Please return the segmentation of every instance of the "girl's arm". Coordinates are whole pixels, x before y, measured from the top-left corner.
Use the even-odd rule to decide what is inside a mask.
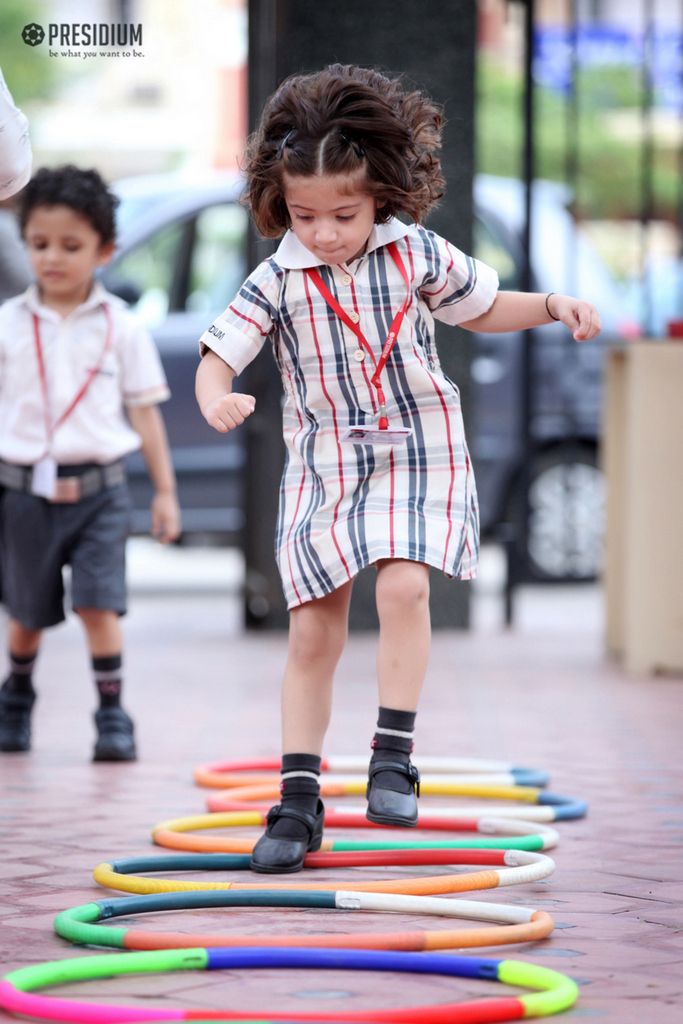
[[[170,543],[178,538],[180,531],[180,514],[176,492],[176,481],[163,419],[157,405],[127,407],[127,413],[131,426],[142,438],[142,453],[155,490],[151,506],[151,534],[163,543]]]
[[[591,303],[565,295],[502,291],[498,293],[487,313],[459,325],[469,330],[487,333],[498,333],[523,330],[551,323],[556,319],[570,328],[576,341],[593,339],[601,331],[601,321],[598,311]]]
[[[209,424],[220,432],[226,432],[240,425],[254,411],[255,399],[251,396],[232,392],[232,384],[235,374],[232,368],[211,350],[207,350],[201,361],[196,374],[196,397],[202,414]]]

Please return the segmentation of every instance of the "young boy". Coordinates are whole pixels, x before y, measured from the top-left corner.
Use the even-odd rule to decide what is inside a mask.
[[[30,750],[30,715],[36,697],[31,678],[43,629],[64,620],[62,566],[71,564],[73,608],[85,626],[100,705],[95,715],[98,736],[93,756],[96,761],[134,760],[136,756],[133,723],[120,704],[122,645],[119,617],[126,612],[125,549],[131,506],[125,481],[124,456],[141,447],[156,492],[152,504],[152,533],[166,544],[179,535],[179,515],[174,476],[165,430],[157,404],[170,395],[153,339],[120,300],[94,281],[94,272],[109,261],[115,247],[115,198],[96,171],[67,167],[39,170],[19,198],[19,217],[36,281],[25,293],[7,301],[0,310],[0,520],[0,555],[4,603],[10,615],[8,633],[10,673],[0,690],[0,751]]]

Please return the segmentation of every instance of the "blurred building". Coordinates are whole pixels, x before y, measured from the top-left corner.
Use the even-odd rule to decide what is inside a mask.
[[[107,178],[180,169],[199,170],[210,167],[235,169],[246,133],[246,77],[247,37],[246,8],[242,0],[68,0],[44,0],[44,28],[50,24],[142,25],[142,45],[126,46],[50,45],[51,59],[59,62],[59,83],[49,100],[27,104],[36,162],[53,165],[67,161],[98,167]],[[40,47],[48,48],[48,36]]]

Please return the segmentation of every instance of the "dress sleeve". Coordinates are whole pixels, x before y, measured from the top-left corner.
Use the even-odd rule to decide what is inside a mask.
[[[276,326],[283,271],[273,266],[270,261],[264,261],[243,284],[238,294],[228,307],[200,337],[200,352],[202,356],[210,349],[214,352],[238,374],[256,357],[267,338]]]
[[[465,323],[483,314],[491,307],[498,290],[498,276],[495,270],[461,251],[444,239],[432,232],[421,230],[429,270],[419,292],[435,318],[451,325]]]
[[[32,154],[28,131],[28,119],[14,104],[12,97],[0,70],[0,201],[9,198],[25,186],[29,180],[31,172]]]
[[[124,404],[129,407],[156,405],[169,399],[171,395],[157,348],[149,332],[139,320],[131,314],[123,313],[122,332],[119,354],[121,362],[121,383]]]

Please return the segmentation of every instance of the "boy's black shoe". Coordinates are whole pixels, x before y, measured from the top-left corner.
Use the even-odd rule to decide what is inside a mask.
[[[95,721],[98,732],[98,737],[95,747],[93,761],[131,761],[137,759],[133,722],[121,706],[101,708],[95,712]]]
[[[417,825],[418,815],[416,798],[420,791],[420,777],[418,769],[410,762],[390,761],[379,761],[372,761],[369,768],[366,795],[368,802],[366,817],[374,823],[393,826],[413,827]],[[396,772],[406,777],[410,785],[410,791],[406,793],[380,787],[375,777],[378,773],[387,771]]]
[[[0,691],[0,752],[21,752],[30,750],[31,732],[31,711],[36,698],[35,692],[16,692],[9,688],[10,680],[6,680]]]
[[[319,850],[322,840],[324,820],[324,807],[319,799],[315,816],[297,807],[279,804],[271,808],[267,815],[268,826],[264,835],[259,839],[252,852],[251,870],[261,873],[292,873],[302,869],[306,853]],[[291,817],[302,823],[307,828],[307,835],[303,838],[274,837],[268,834],[276,821],[283,817]]]

